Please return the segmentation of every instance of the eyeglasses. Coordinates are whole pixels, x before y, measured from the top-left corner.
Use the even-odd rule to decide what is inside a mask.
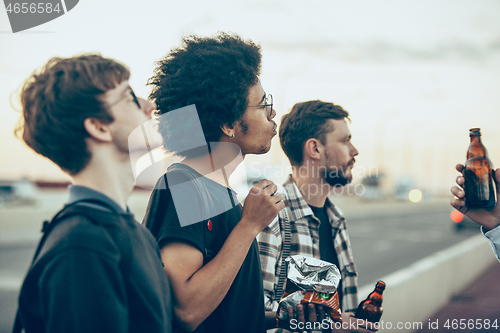
[[[129,87],[129,91],[131,96],[132,96],[135,103],[138,107],[140,110],[141,108],[141,106],[139,101],[132,88]],[[111,107],[117,104],[125,99],[130,96],[127,94],[126,94],[120,98],[116,101],[110,104],[108,104],[108,107]]]
[[[254,107],[269,108],[269,113],[268,117],[271,117],[273,110],[273,96],[270,94],[268,94],[265,99],[264,102],[265,103],[260,105],[256,105],[248,106],[249,107]]]

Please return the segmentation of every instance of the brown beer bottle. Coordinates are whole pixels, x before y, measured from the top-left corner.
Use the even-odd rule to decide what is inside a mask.
[[[374,290],[369,294],[367,298],[360,303],[355,314],[355,318],[363,319],[374,323],[379,322],[383,311],[382,303],[383,299],[383,292],[386,286],[385,282],[381,281],[378,281]]]
[[[472,128],[470,131],[470,144],[467,152],[465,166],[463,173],[465,180],[464,188],[465,194],[465,203],[468,208],[486,208],[495,207],[497,198],[493,166],[488,156],[487,151],[481,141],[481,133],[479,128]]]

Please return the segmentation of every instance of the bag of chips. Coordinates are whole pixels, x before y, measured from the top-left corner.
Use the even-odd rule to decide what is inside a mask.
[[[323,305],[327,314],[335,321],[341,321],[341,313],[337,290],[341,277],[340,271],[335,265],[328,262],[310,257],[295,255],[287,258],[287,282],[285,292],[279,304],[279,308],[277,312],[277,318],[284,321],[287,317],[286,311],[290,306],[295,307],[299,304],[304,303],[310,303]]]

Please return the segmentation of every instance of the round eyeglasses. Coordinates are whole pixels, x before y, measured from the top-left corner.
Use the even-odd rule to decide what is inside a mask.
[[[123,96],[116,101],[106,106],[111,107],[117,104],[125,99],[130,96],[132,96],[133,100],[140,110],[141,108],[141,106],[139,101],[136,95],[131,87],[129,87],[129,91],[130,95],[128,94],[123,95]]]
[[[268,94],[265,98],[264,100],[264,104],[256,105],[252,105],[247,107],[253,107],[268,108],[269,112],[268,117],[270,117],[272,116],[273,108],[273,96],[270,94]]]

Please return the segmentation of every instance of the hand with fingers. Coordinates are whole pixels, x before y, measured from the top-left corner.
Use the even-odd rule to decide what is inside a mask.
[[[332,331],[332,333],[369,333],[376,332],[379,326],[366,320],[361,319],[354,317],[354,314],[350,313],[343,313],[341,317],[342,319],[342,323],[338,323],[335,327],[337,328]]]
[[[286,309],[280,308],[281,312],[286,314],[284,319],[279,320],[278,327],[283,328],[289,331],[294,332],[302,332],[306,330],[309,331],[312,329],[321,331],[321,325],[323,321],[326,317],[323,305],[321,305],[310,303],[306,303],[304,304],[300,304],[295,307],[290,306]]]
[[[302,304],[286,309],[281,308],[280,311],[287,313],[287,318],[279,321],[278,326],[279,328],[283,328],[291,332],[314,332],[319,331],[335,333],[371,333],[376,332],[378,326],[365,320],[355,318],[352,313],[342,313],[342,322],[331,323],[330,321],[324,321],[326,318],[324,307],[316,304],[308,303],[306,307]],[[333,331],[328,329],[333,328]]]
[[[278,193],[277,194],[278,187],[271,181],[264,179],[252,187],[245,201],[242,213],[242,218],[240,223],[248,224],[254,227],[258,233],[268,226],[278,214],[280,210],[284,208],[284,204],[282,200],[282,196]]]
[[[451,189],[452,194],[456,196],[449,202],[453,207],[471,219],[487,229],[492,229],[500,225],[500,205],[497,204],[495,207],[486,209],[482,208],[476,208],[472,209],[466,207],[464,198],[465,196],[464,187],[465,179],[462,175],[457,177],[456,182],[458,186],[453,186]],[[496,169],[494,174],[495,178],[496,188],[497,194],[500,189],[500,169]],[[463,172],[464,166],[458,163],[456,166],[457,171],[461,173]]]

